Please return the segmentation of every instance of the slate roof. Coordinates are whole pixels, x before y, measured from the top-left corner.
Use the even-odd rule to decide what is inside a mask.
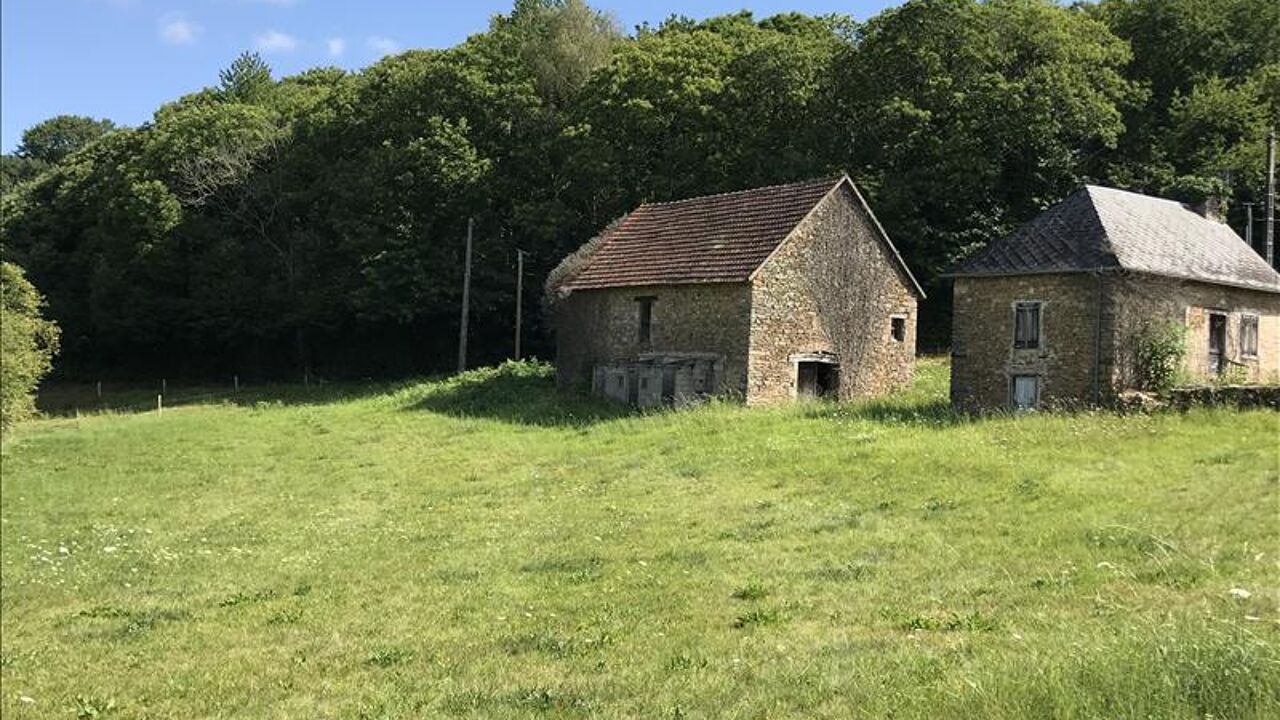
[[[694,283],[745,282],[822,199],[843,182],[853,183],[842,175],[668,202],[642,204],[602,238],[601,244],[583,268],[562,285],[567,290]],[[902,268],[914,289],[920,290],[903,263]],[[892,250],[893,246],[876,221],[877,230]]]
[[[1182,203],[1111,188],[1089,185],[1067,197],[1007,237],[998,240],[949,274],[957,277],[1078,272],[1119,269],[1280,293],[1280,276],[1226,224],[1206,218]]]

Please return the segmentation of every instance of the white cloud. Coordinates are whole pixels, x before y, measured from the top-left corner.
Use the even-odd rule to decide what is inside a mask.
[[[258,51],[265,53],[286,53],[294,51],[298,46],[298,39],[288,34],[273,30],[255,37],[255,46]]]
[[[344,54],[346,47],[346,40],[341,37],[335,37],[327,40],[327,46],[328,54],[332,57],[338,57]]]
[[[170,14],[161,18],[159,25],[159,36],[163,42],[173,45],[182,45],[193,44],[201,30],[200,26],[179,15]]]
[[[369,48],[379,55],[386,55],[393,54],[399,51],[400,47],[396,41],[390,38],[381,36],[370,36],[367,41]]]

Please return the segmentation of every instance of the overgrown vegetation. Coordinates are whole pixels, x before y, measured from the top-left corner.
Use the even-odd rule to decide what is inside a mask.
[[[749,409],[728,403],[644,414],[554,394],[550,367],[528,362],[395,387],[264,390],[245,402],[36,421],[19,427],[4,445],[0,481],[0,713],[5,717],[228,717],[557,717],[996,718],[1271,718],[1280,714],[1280,631],[1274,598],[1280,529],[1258,513],[1279,501],[1273,413],[1212,410],[1121,416],[1103,412],[967,419],[946,409],[947,366],[925,359],[912,389],[877,402]]]
[[[126,129],[88,118],[57,118],[27,131],[20,157],[5,157],[6,192],[0,222],[5,256],[26,268],[65,333],[59,371],[66,377],[275,377],[402,376],[451,368],[457,335],[463,237],[469,216],[476,220],[471,349],[474,362],[496,363],[510,354],[516,248],[528,251],[525,308],[535,308],[543,276],[586,239],[642,201],[659,201],[850,171],[930,295],[920,329],[927,346],[946,343],[945,289],[932,283],[936,273],[1089,180],[1160,194],[1199,193],[1228,177],[1235,227],[1241,228],[1243,202],[1261,198],[1266,128],[1280,122],[1280,4],[1272,0],[1112,0],[1073,4],[1040,0],[911,0],[865,21],[790,13],[761,19],[744,12],[696,21],[677,16],[624,36],[609,17],[576,0],[523,0],[452,49],[406,51],[355,73],[321,67],[277,80],[259,57],[237,57],[209,88],[163,105],[148,124]],[[545,316],[529,312],[525,349],[549,356]]]
[[[1132,347],[1138,388],[1154,392],[1166,391],[1178,383],[1182,375],[1186,356],[1186,327],[1181,323],[1171,321],[1167,322],[1145,322],[1132,336]]]
[[[21,269],[12,263],[0,262],[0,430],[8,429],[17,422],[30,417],[34,409],[34,393],[39,382],[51,369],[52,359],[58,348],[59,331],[56,325],[42,317],[43,299],[37,290],[26,279]]]

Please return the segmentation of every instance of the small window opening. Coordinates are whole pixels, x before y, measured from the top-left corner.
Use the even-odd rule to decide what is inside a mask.
[[[1015,330],[1014,347],[1020,349],[1034,349],[1040,347],[1041,302],[1018,302],[1015,306]]]
[[[1258,354],[1258,338],[1259,320],[1258,316],[1245,314],[1241,316],[1240,327],[1240,342],[1241,354],[1243,357],[1256,358]]]
[[[893,317],[891,320],[891,335],[892,339],[898,342],[904,342],[906,335],[906,318],[900,317]]]
[[[651,341],[652,319],[652,315],[653,305],[656,298],[651,296],[645,297],[637,297],[636,301],[638,304],[638,342],[642,344],[647,344]]]
[[[1016,375],[1011,378],[1011,403],[1014,409],[1021,412],[1032,411],[1039,407],[1040,397],[1039,377],[1034,375]]]

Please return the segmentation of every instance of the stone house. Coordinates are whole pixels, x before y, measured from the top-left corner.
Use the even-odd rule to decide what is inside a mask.
[[[643,204],[560,265],[548,281],[556,329],[558,382],[562,389],[579,389],[644,406],[681,402],[713,393],[737,396],[754,405],[807,396],[850,398],[882,393],[912,378],[917,307],[922,291],[851,179],[841,176],[668,202]]]
[[[1280,276],[1215,214],[1216,202],[1196,208],[1172,201],[1104,187],[1088,186],[1072,194],[1009,236],[997,241],[954,271],[951,400],[960,409],[1031,409],[1045,405],[1108,404],[1119,392],[1139,386],[1135,356],[1138,336],[1147,328],[1175,323],[1186,327],[1184,373],[1196,379],[1223,373],[1254,382],[1280,382]]]

